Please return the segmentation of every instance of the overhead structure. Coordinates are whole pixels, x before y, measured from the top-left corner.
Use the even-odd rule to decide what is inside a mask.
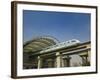
[[[58,68],[62,67],[66,67],[83,66],[90,66],[91,64],[90,57],[91,59],[91,43],[90,41],[82,43],[79,40],[75,39],[69,40],[64,42],[60,42],[56,39],[54,37],[48,36],[43,36],[41,37],[37,37],[31,40],[26,42],[25,44],[24,42],[23,48],[24,52],[23,50],[23,69],[30,69],[49,68],[53,68],[57,67]]]
[[[25,43],[24,42],[23,49],[24,47],[24,52],[34,52],[42,50],[44,48],[49,47],[47,46],[52,46],[58,44],[59,42],[56,38],[49,36],[43,36],[41,37],[37,37]]]

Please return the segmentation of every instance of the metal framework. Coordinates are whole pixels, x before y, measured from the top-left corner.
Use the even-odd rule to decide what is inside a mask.
[[[46,47],[55,45],[60,42],[55,38],[50,36],[43,36],[41,37],[37,37],[25,43],[24,42],[23,49],[24,47],[24,52],[34,52],[44,49],[42,48],[46,48]]]

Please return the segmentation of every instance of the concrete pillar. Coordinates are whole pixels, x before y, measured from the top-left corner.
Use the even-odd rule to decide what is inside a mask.
[[[42,60],[40,56],[38,56],[38,69],[42,67]]]
[[[56,66],[57,68],[61,67],[61,56],[60,52],[57,52],[56,55]]]
[[[87,53],[88,53],[88,60],[91,64],[91,51],[89,49]]]
[[[67,56],[63,57],[63,66],[66,67],[70,67],[70,61],[71,57]]]
[[[88,64],[88,52],[84,52],[84,53],[79,55],[82,59],[82,66],[87,66]]]
[[[64,67],[64,59],[62,57],[62,67]]]

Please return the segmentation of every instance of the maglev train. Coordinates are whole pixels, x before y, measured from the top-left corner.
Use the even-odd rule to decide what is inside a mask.
[[[79,44],[80,42],[80,41],[76,39],[71,39],[73,40],[70,40],[57,44],[59,46],[64,45],[68,46],[76,44]]]
[[[57,45],[50,46],[46,48],[45,48],[40,52],[47,52],[52,50],[56,50],[62,48],[73,46],[81,43],[80,42],[80,41],[76,39],[71,39],[73,40],[70,40],[56,44]]]

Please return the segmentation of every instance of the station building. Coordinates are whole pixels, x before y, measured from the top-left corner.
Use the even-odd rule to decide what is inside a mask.
[[[81,43],[80,41],[75,39],[63,42],[60,42],[55,38],[48,36],[41,36],[43,37],[38,37],[24,43],[23,48],[23,69],[32,69],[49,68],[54,68],[69,67],[73,67],[86,66],[90,66],[91,64],[90,65],[91,61],[90,63],[91,55],[91,42],[89,41]]]

